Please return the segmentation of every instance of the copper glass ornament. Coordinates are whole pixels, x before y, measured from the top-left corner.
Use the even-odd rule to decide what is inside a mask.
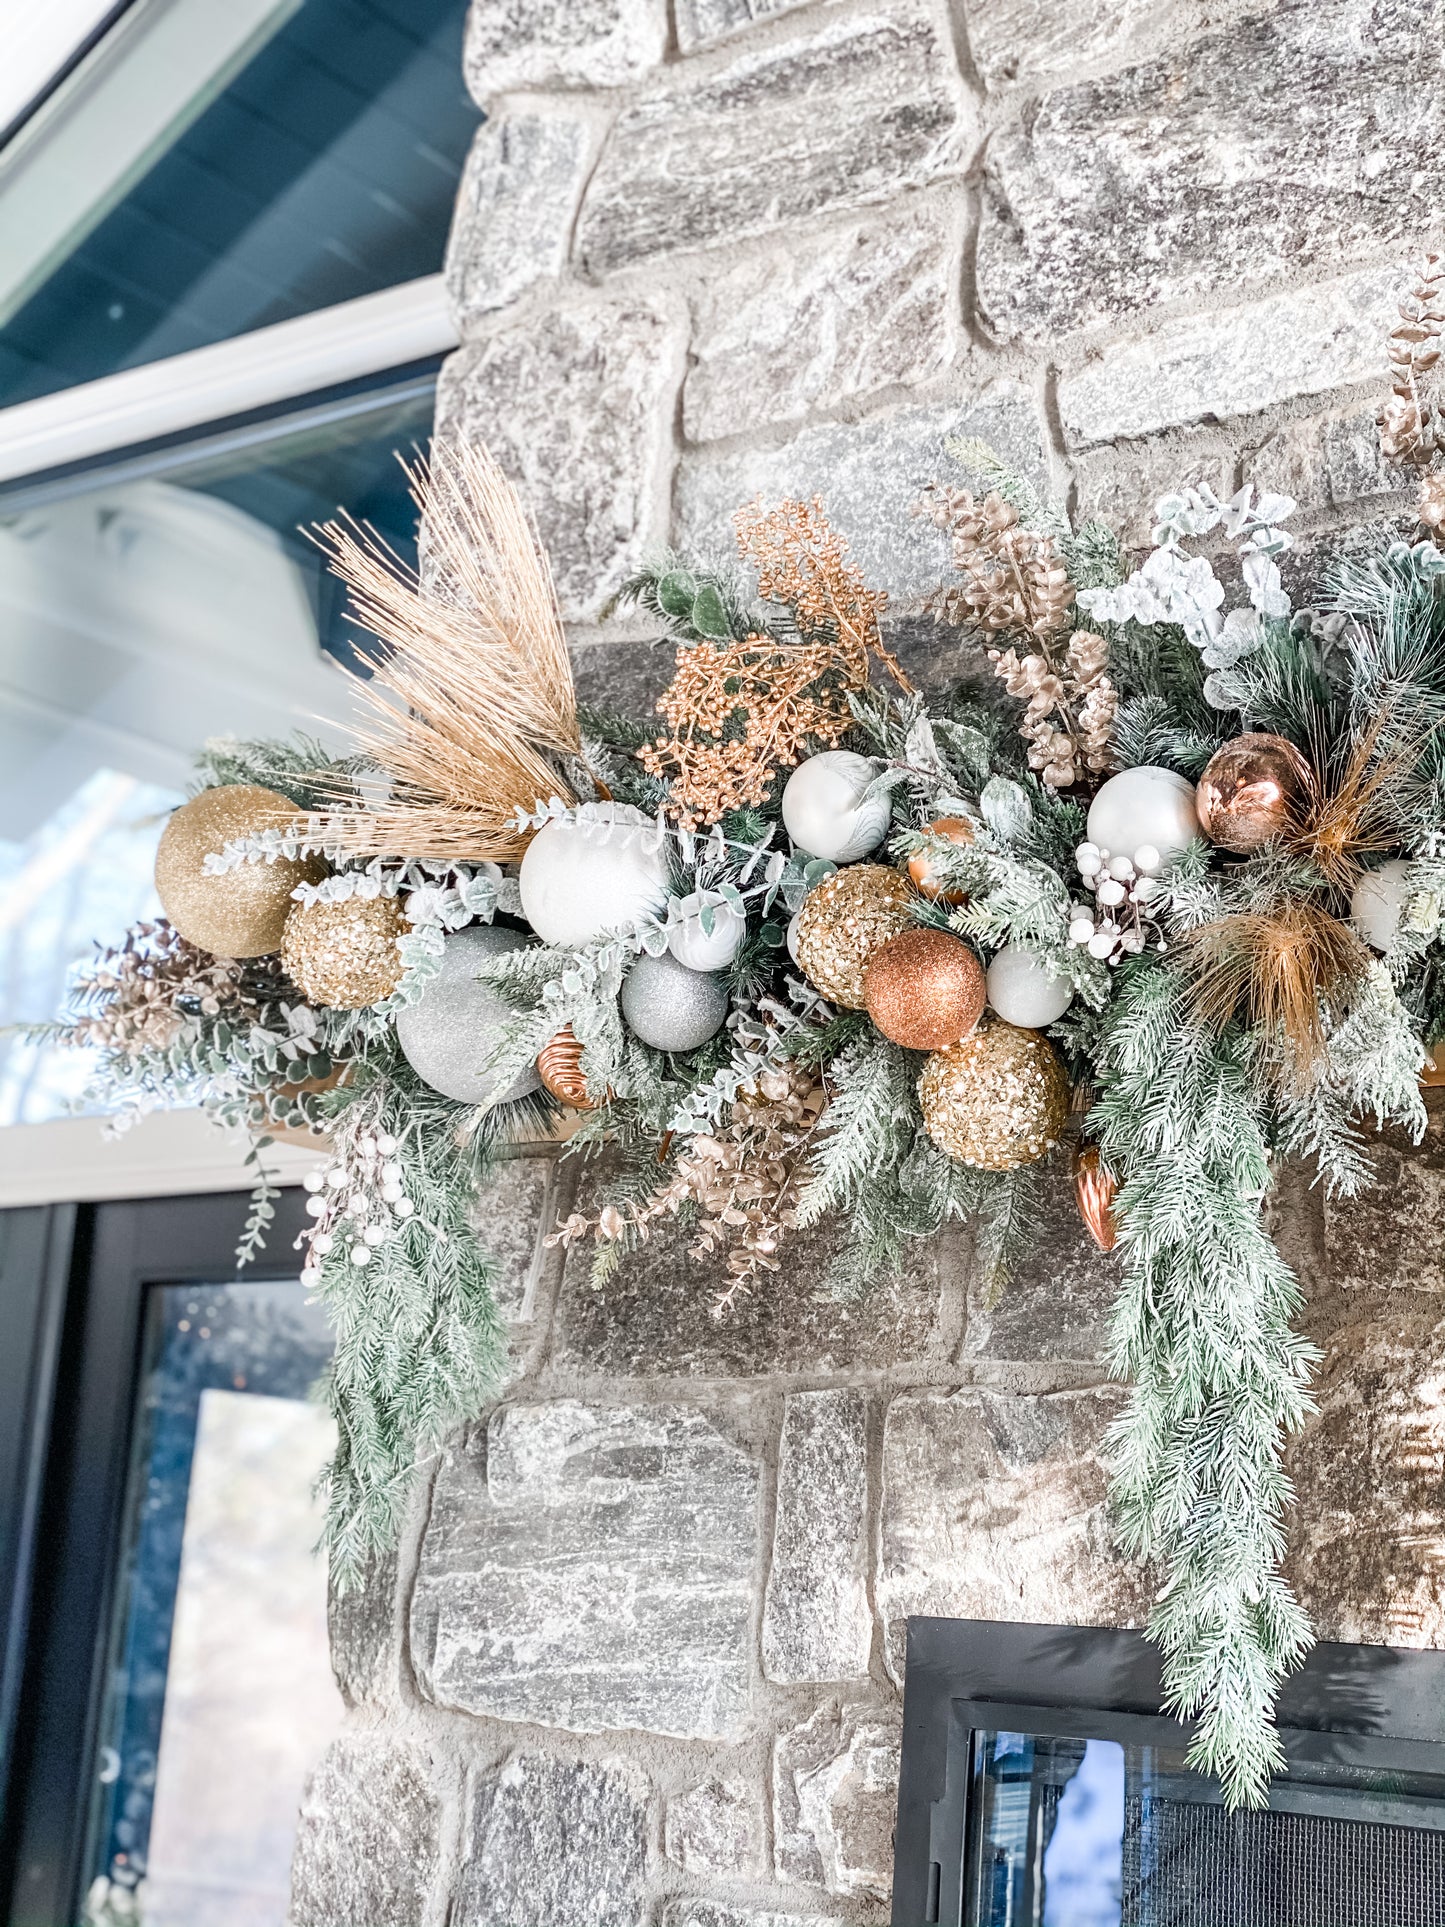
[[[909,1049],[935,1051],[959,1041],[975,1028],[985,1004],[985,979],[981,965],[967,945],[944,931],[919,927],[897,935],[872,954],[864,975],[867,1014],[886,1038]]]
[[[543,1086],[551,1095],[572,1109],[583,1110],[595,1108],[581,1067],[582,1047],[571,1025],[567,1023],[543,1047],[537,1059],[537,1072]]]
[[[1251,852],[1277,837],[1299,821],[1313,798],[1315,785],[1310,765],[1297,747],[1279,735],[1251,731],[1222,746],[1210,760],[1196,788],[1196,809],[1203,832],[1219,847],[1240,855]]]
[[[1117,1244],[1118,1230],[1113,1209],[1119,1188],[1117,1180],[1105,1164],[1098,1144],[1085,1142],[1076,1147],[1073,1162],[1073,1178],[1076,1201],[1081,1218],[1092,1239],[1102,1252],[1111,1252]]]
[[[960,888],[944,888],[934,871],[932,859],[927,851],[918,850],[909,858],[908,873],[920,893],[932,900],[952,905],[964,903],[968,894]],[[926,826],[929,833],[960,845],[970,844],[975,840],[972,825],[965,819],[953,816],[940,818]]]

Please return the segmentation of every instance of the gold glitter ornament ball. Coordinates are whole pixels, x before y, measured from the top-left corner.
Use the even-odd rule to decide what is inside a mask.
[[[407,926],[395,898],[385,896],[294,904],[286,922],[281,949],[282,968],[311,1003],[346,1009],[371,1007],[389,997],[399,983],[404,965],[396,941]]]
[[[905,875],[884,865],[857,864],[838,869],[809,892],[797,920],[797,961],[808,978],[823,996],[843,1008],[862,1009],[866,1006],[865,974],[874,952],[912,925],[910,910],[918,895]]]
[[[975,1028],[985,1006],[985,976],[981,964],[967,945],[947,933],[933,928],[914,927],[892,938],[871,957],[866,973],[867,1011],[875,1026],[886,1038],[909,1049],[935,1051],[959,1041]]]
[[[1064,1067],[1052,1044],[1041,1035],[993,1019],[965,1039],[930,1056],[918,1084],[924,1126],[939,1147],[958,1162],[987,1170],[1004,1171],[1035,1162],[1058,1142],[1069,1112],[1069,1083]]]
[[[279,948],[298,882],[320,880],[326,868],[319,859],[247,862],[216,876],[205,873],[205,857],[220,853],[228,842],[272,828],[288,829],[300,824],[303,816],[285,796],[256,785],[225,785],[206,789],[173,812],[156,850],[155,883],[166,917],[183,938],[216,956],[242,959],[271,954]]]

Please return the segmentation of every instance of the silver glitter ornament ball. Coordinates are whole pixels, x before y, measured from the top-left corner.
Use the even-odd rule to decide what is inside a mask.
[[[659,1051],[686,1052],[697,1048],[719,1031],[728,1013],[728,994],[718,978],[686,968],[667,953],[659,957],[641,956],[631,968],[621,992],[621,1012],[632,1031],[644,1043]]]
[[[525,947],[527,939],[518,931],[478,924],[453,933],[446,938],[440,970],[427,984],[419,1001],[397,1013],[397,1034],[403,1053],[420,1078],[443,1095],[468,1104],[492,1103],[495,1083],[487,1067],[511,1013],[492,989],[476,980],[477,969],[497,955]],[[501,1096],[504,1103],[526,1096],[541,1088],[535,1065],[529,1065]]]

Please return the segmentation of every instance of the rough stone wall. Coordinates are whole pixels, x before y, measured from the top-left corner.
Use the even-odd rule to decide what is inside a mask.
[[[1255,479],[1296,496],[1308,531],[1397,510],[1405,489],[1374,448],[1384,332],[1403,269],[1445,225],[1445,0],[873,0],[474,0],[467,76],[487,115],[468,166],[447,271],[465,343],[443,372],[438,425],[489,441],[527,490],[554,560],[585,694],[637,709],[666,681],[667,659],[609,605],[639,556],[665,542],[726,554],[731,510],[755,493],[818,492],[897,609],[897,641],[927,672],[953,645],[910,619],[909,602],[941,574],[940,537],[909,514],[920,483],[949,473],[948,438],[979,434],[1074,505],[1145,541],[1152,498],[1181,481]],[[960,1232],[919,1248],[905,1276],[856,1308],[817,1297],[825,1240],[800,1239],[769,1289],[717,1321],[706,1271],[665,1240],[596,1291],[583,1253],[546,1253],[540,1242],[580,1182],[572,1163],[536,1153],[507,1165],[485,1204],[485,1230],[506,1264],[517,1365],[504,1399],[430,1468],[399,1556],[334,1613],[335,1666],[353,1713],[307,1795],[295,1871],[295,1927],[833,1927],[887,1918],[904,1620],[912,1613],[1137,1624],[1145,1596],[1109,1547],[1100,1446],[1118,1397],[1102,1358],[1114,1269],[1087,1245],[1058,1172],[1032,1254],[990,1303]],[[1342,1210],[1286,1173],[1275,1221],[1309,1291],[1308,1328],[1323,1349],[1319,1418],[1297,1445],[1293,1574],[1326,1637],[1445,1644],[1441,1557],[1445,1419],[1439,1242],[1445,1155],[1438,1117],[1423,1150],[1383,1143],[1376,1194]]]

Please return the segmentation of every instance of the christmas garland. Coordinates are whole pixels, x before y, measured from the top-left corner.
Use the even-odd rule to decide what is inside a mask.
[[[137,1106],[189,1097],[266,1138],[280,1124],[328,1130],[333,1161],[313,1184],[303,1278],[329,1305],[338,1339],[328,1394],[342,1441],[330,1477],[330,1546],[338,1584],[349,1585],[393,1538],[415,1465],[498,1385],[504,1339],[471,1215],[477,1179],[499,1142],[571,1122],[569,1155],[611,1146],[622,1166],[592,1215],[571,1215],[553,1241],[592,1243],[599,1277],[669,1220],[687,1224],[719,1316],[779,1275],[793,1231],[834,1216],[847,1227],[832,1285],[855,1295],[950,1218],[974,1218],[999,1276],[1031,1223],[1038,1160],[1068,1141],[1085,1223],[1122,1260],[1111,1364],[1131,1390],[1112,1442],[1122,1541],[1162,1574],[1152,1621],[1172,1709],[1196,1721],[1190,1755],[1235,1805],[1262,1803],[1281,1756],[1271,1721],[1276,1691],[1311,1634],[1279,1570],[1289,1492],[1281,1448],[1308,1413],[1312,1349],[1290,1329],[1300,1291],[1260,1221],[1277,1159],[1306,1155],[1337,1194],[1367,1183],[1361,1120],[1425,1128],[1418,1077],[1445,1024],[1445,655],[1445,475],[1423,474],[1417,540],[1384,526],[1348,537],[1295,602],[1283,583],[1288,499],[1192,489],[1159,503],[1152,553],[1131,573],[1109,529],[1071,524],[977,443],[952,450],[972,486],[929,489],[918,510],[948,534],[952,572],[928,606],[956,638],[958,681],[925,697],[884,642],[884,597],[867,586],[817,500],[741,511],[736,574],[658,557],[622,593],[677,649],[659,721],[611,717],[578,705],[546,562],[513,489],[484,450],[440,444],[415,484],[429,539],[426,576],[411,579],[360,529],[319,532],[364,624],[380,639],[355,758],[333,762],[314,743],[215,746],[161,841],[156,878],[167,917],[98,959],[63,1035],[101,1048],[110,1085]],[[1392,341],[1385,452],[1428,470],[1439,424],[1430,387],[1445,313],[1432,260]],[[262,1181],[245,1256],[273,1209]]]

